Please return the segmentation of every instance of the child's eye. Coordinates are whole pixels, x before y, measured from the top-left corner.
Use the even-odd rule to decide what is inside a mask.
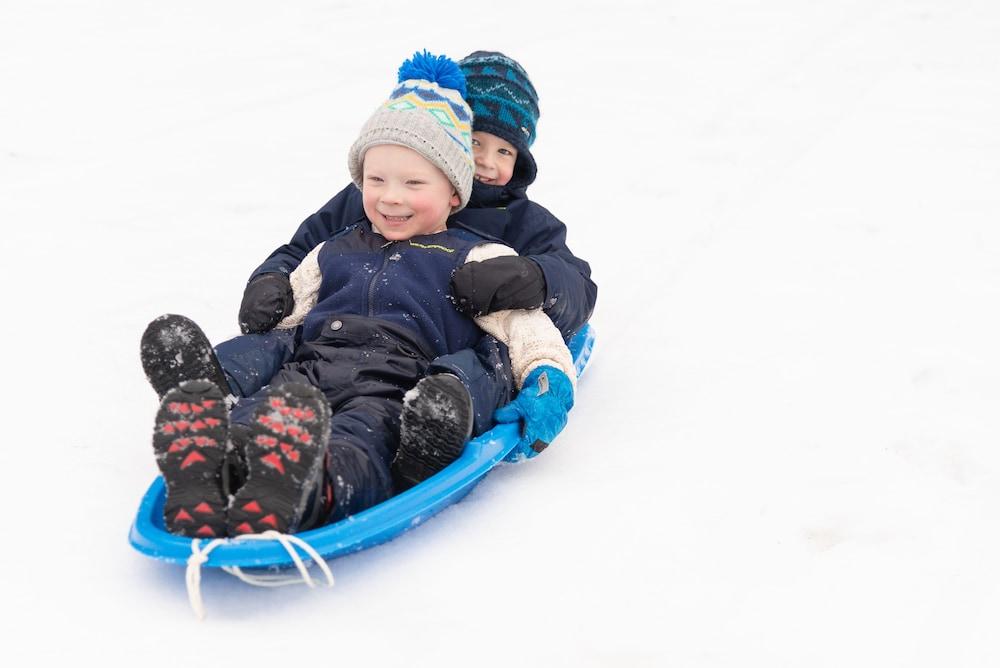
[[[501,154],[507,156],[513,156],[512,152],[507,149],[503,148],[501,148],[497,151]]]
[[[423,185],[424,183],[423,181],[417,180],[408,180],[407,183],[409,185]]]
[[[471,140],[472,146],[480,146],[480,142],[476,139],[474,138]]]
[[[384,180],[380,177],[376,176],[368,176],[367,179],[368,181],[378,183],[378,182],[382,182]]]

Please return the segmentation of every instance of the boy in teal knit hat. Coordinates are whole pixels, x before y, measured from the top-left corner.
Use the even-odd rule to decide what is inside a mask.
[[[467,96],[475,118],[474,125],[473,144],[477,159],[476,179],[489,185],[507,186],[516,172],[525,185],[533,181],[537,172],[537,167],[529,149],[536,137],[536,125],[539,117],[538,96],[524,69],[514,60],[499,52],[477,51],[459,61],[459,65],[465,75],[468,92]]]

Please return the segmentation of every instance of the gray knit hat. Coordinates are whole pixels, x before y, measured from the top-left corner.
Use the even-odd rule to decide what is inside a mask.
[[[470,198],[475,167],[471,145],[472,113],[464,99],[465,79],[457,64],[444,56],[433,56],[424,50],[403,63],[399,70],[399,84],[385,103],[379,107],[367,121],[349,152],[348,163],[352,179],[358,188],[362,188],[363,162],[366,151],[371,147],[384,144],[395,144],[413,149],[443,172],[455,188],[460,198],[460,204],[455,211],[465,208]]]

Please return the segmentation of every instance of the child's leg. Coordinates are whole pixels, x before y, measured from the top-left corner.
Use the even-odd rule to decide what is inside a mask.
[[[395,491],[389,467],[398,446],[401,403],[398,399],[366,396],[351,399],[341,405],[333,416],[328,451],[327,472],[332,488],[333,502],[328,521],[333,522],[371,507],[391,497]]]
[[[430,365],[427,376],[420,381],[413,392],[407,394],[402,414],[402,433],[400,446],[392,468],[397,488],[403,490],[419,483],[435,474],[459,457],[468,438],[486,432],[493,424],[492,416],[495,409],[510,402],[513,385],[507,348],[491,336],[485,336],[476,347],[438,358]]]
[[[222,391],[213,383],[199,380],[186,382],[166,392],[156,417],[153,444],[156,459],[166,485],[166,500],[164,510],[165,526],[169,532],[181,535],[212,538],[226,535],[226,499],[221,486],[221,475],[225,454],[228,420]]]
[[[162,397],[166,392],[186,380],[207,379],[237,397],[249,397],[268,384],[281,367],[293,358],[297,330],[274,330],[268,333],[237,336],[214,348],[198,325],[184,316],[169,314],[160,317],[150,323],[142,337],[141,354],[144,371],[157,394]]]
[[[245,463],[245,482],[234,492],[228,514],[229,536],[273,530],[289,533],[308,529],[325,519],[324,474],[323,466],[330,428],[329,405],[321,392],[310,385],[287,383],[272,387],[238,404],[232,414],[233,425],[231,436]]]
[[[436,474],[457,459],[461,454],[472,433],[473,426],[472,403],[468,390],[456,376],[449,373],[438,373],[426,377],[419,381],[413,390],[405,395],[401,419],[401,442],[391,468],[397,489],[401,491],[409,488]]]
[[[246,462],[246,481],[236,491],[229,512],[231,535],[275,529],[282,531],[301,531],[357,513],[391,497],[394,491],[389,465],[398,443],[400,400],[377,397],[354,397],[342,403],[329,421],[329,435],[324,442],[320,429],[307,417],[281,416],[281,408],[311,409],[323,419],[319,405],[328,406],[319,393],[310,396],[301,389],[290,395],[289,388],[313,388],[296,383],[285,383],[242,401],[233,410],[232,440]],[[286,438],[290,426],[310,433],[310,444]],[[315,476],[313,470],[303,474],[302,469],[322,459],[325,465],[326,476]],[[272,403],[279,397],[285,403],[276,406]],[[325,442],[327,448],[311,447]]]
[[[272,378],[283,365],[293,360],[297,330],[293,329],[275,330],[262,334],[248,334],[235,337],[216,346],[215,353],[234,393],[240,397],[249,397],[270,383]]]
[[[473,409],[473,434],[478,435],[487,432],[493,425],[493,411],[510,402],[514,389],[509,358],[506,346],[491,336],[484,336],[476,347],[438,358],[434,360],[427,371],[428,375],[442,373],[454,374],[458,378],[469,392]]]

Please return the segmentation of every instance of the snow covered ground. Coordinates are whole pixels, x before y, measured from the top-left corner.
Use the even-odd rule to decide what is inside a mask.
[[[4,665],[324,665],[379,666],[1000,666],[1000,449],[1000,6],[991,0],[699,0],[451,5],[408,2],[16,2],[0,4],[0,218],[4,243],[4,451],[0,489],[5,530],[0,573]],[[542,96],[534,197],[569,224],[571,248],[592,262],[600,294],[595,322],[600,342],[567,431],[542,458],[497,470],[465,501],[393,543],[330,563],[338,582],[333,590],[257,590],[217,572],[205,575],[206,622],[198,623],[188,610],[182,568],[145,559],[125,541],[138,501],[156,472],[148,440],[156,402],[139,369],[138,338],[148,320],[167,311],[190,315],[218,342],[232,335],[243,283],[252,268],[347,181],[346,150],[366,117],[390,91],[398,62],[423,46],[458,58],[477,48],[502,49],[525,64]]]

